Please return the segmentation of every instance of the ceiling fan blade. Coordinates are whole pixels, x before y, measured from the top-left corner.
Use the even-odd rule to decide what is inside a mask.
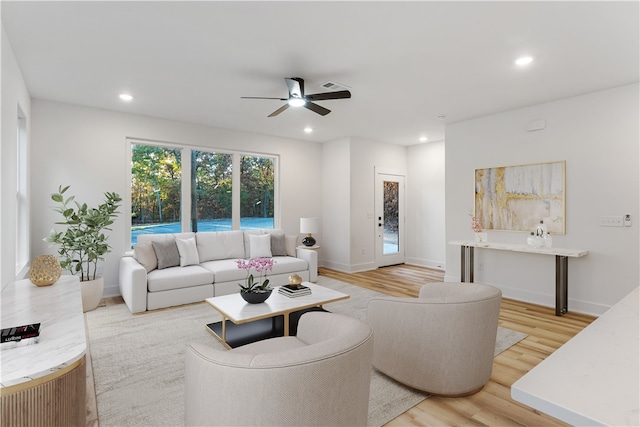
[[[278,115],[284,111],[289,108],[289,104],[284,104],[283,106],[276,110],[267,117],[274,117]]]
[[[262,99],[275,100],[286,101],[289,99],[285,98],[281,98],[263,97],[241,97],[241,99]]]
[[[286,83],[288,88],[290,97],[300,98],[304,98],[304,80],[300,78],[285,78]]]
[[[305,103],[304,107],[321,115],[324,116],[330,113],[332,111],[317,104],[308,101],[308,102]]]
[[[341,90],[343,91],[328,92],[324,93],[320,93],[308,95],[305,98],[310,101],[330,100],[335,99],[342,99],[351,98],[351,93],[347,90]]]

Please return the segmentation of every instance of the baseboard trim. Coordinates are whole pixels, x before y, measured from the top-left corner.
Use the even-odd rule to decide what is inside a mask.
[[[446,271],[446,265],[444,262],[414,258],[406,258],[405,264],[418,266],[445,271]]]
[[[522,290],[486,282],[482,282],[498,287],[502,292],[505,298],[521,301],[546,307],[555,308],[555,294],[546,294]],[[569,312],[573,312],[595,316],[600,316],[612,307],[609,306],[568,298],[568,306]],[[445,282],[459,282],[461,278],[457,275],[445,275]]]

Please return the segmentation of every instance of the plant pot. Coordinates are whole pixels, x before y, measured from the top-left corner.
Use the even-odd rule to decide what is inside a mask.
[[[103,293],[104,283],[103,277],[99,277],[94,280],[84,281],[80,282],[82,299],[83,308],[83,312],[91,311],[95,309],[99,304],[102,298]]]
[[[263,303],[268,299],[272,292],[272,289],[267,291],[259,292],[240,292],[241,297],[248,303],[253,304]]]

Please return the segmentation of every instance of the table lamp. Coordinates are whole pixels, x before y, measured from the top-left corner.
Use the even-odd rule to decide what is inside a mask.
[[[316,245],[316,240],[312,237],[312,233],[318,232],[318,220],[317,216],[312,218],[300,218],[300,232],[307,235],[302,239],[302,244],[309,247]]]

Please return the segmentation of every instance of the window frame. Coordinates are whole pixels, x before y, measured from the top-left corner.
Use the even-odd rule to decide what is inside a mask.
[[[232,156],[232,230],[240,230],[240,191],[241,187],[240,180],[240,165],[242,156],[249,156],[273,159],[274,175],[274,204],[273,225],[274,229],[281,228],[280,199],[280,156],[276,154],[246,150],[236,150],[206,146],[193,145],[176,142],[161,141],[141,138],[126,138],[127,190],[128,195],[125,208],[131,213],[131,179],[132,145],[147,145],[181,150],[181,193],[180,232],[191,232],[191,151],[204,151],[212,153],[228,154]],[[128,223],[126,229],[128,242],[131,242],[131,236],[132,222],[131,215],[127,215]]]

